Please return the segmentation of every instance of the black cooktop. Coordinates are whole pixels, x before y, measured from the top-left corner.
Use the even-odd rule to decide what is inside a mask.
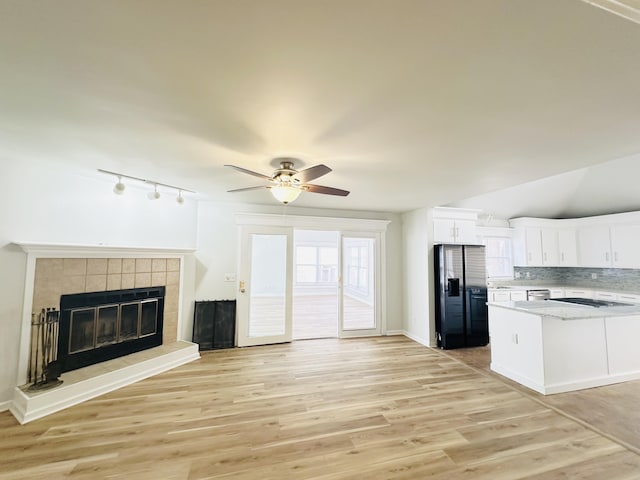
[[[546,299],[550,300],[576,304],[587,306],[596,307],[625,306],[630,306],[631,304],[612,301],[592,299],[576,297],[565,297],[561,298]]]

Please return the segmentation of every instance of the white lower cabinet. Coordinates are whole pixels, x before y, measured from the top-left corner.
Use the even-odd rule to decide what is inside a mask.
[[[488,298],[489,302],[498,302],[521,301],[526,301],[527,297],[526,290],[520,290],[498,289],[488,289]]]
[[[510,292],[510,300],[513,301],[526,301],[527,299],[527,292],[524,290],[515,290]]]
[[[605,319],[606,331],[606,335],[609,359],[608,363],[609,367],[609,374],[613,375],[618,374],[625,374],[635,372],[640,364],[640,351],[637,346],[637,339],[640,338],[640,322],[638,316],[630,316],[626,317],[610,317]]]
[[[634,315],[614,317],[576,318],[567,319],[536,314],[534,308],[527,312],[498,305],[489,305],[489,327],[491,342],[491,369],[496,372],[543,394],[552,394],[617,383],[623,381],[640,379],[640,351],[637,347],[637,340],[640,336],[640,315]]]
[[[594,297],[594,292],[590,290],[574,289],[565,289],[565,296],[569,298],[574,298],[572,297],[580,298],[584,298],[593,299]]]
[[[610,292],[603,292],[597,291],[596,293],[595,291],[593,298],[597,300],[613,301],[617,301],[618,297],[618,295],[614,293]]]
[[[624,303],[633,303],[635,304],[640,303],[640,295],[630,294],[618,294],[617,296],[617,300]]]

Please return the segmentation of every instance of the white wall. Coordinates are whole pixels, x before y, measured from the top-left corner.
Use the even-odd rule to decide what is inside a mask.
[[[77,173],[62,172],[44,163],[14,162],[6,158],[0,158],[0,191],[2,195],[0,203],[0,366],[0,405],[12,398],[12,391],[16,383],[25,276],[26,254],[11,242],[21,242],[159,247],[192,248],[196,245],[197,202],[188,199],[183,205],[178,205],[174,198],[163,198],[153,202],[147,199],[142,189],[129,188],[123,197],[111,193],[116,180],[93,171]],[[190,258],[185,264],[185,276],[188,280],[194,276],[194,261]],[[185,295],[191,300],[193,296],[193,282],[185,281]],[[188,301],[182,306],[188,308]]]
[[[425,345],[433,345],[432,338],[434,334],[433,309],[432,278],[433,262],[431,258],[432,244],[429,233],[432,229],[429,209],[420,209],[402,214],[403,262],[403,276],[404,330],[406,335]]]
[[[196,273],[195,300],[236,299],[236,282],[224,282],[224,273],[236,273],[237,263],[237,230],[234,213],[260,213],[355,218],[384,219],[391,220],[386,233],[387,257],[387,303],[386,307],[387,319],[387,332],[394,333],[402,331],[402,232],[400,216],[396,214],[355,211],[300,208],[293,207],[235,204],[217,204],[210,202],[200,202],[198,213],[198,246],[196,254]]]

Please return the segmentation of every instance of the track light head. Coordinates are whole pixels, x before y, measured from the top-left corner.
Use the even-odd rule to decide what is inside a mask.
[[[179,190],[178,197],[177,196],[176,200],[178,204],[183,204],[184,202],[184,197],[182,197],[182,192],[183,191]]]
[[[120,195],[124,194],[126,186],[125,185],[122,181],[121,176],[118,176],[118,181],[115,185],[113,189],[113,192],[118,195]]]
[[[156,200],[160,198],[161,195],[160,194],[157,189],[157,184],[154,184],[154,191],[148,193],[148,198],[152,200]]]

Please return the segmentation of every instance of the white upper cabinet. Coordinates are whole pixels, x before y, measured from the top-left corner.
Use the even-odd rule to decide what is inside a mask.
[[[558,266],[568,266],[566,267],[578,266],[577,245],[577,237],[575,228],[560,228],[557,230],[558,238]]]
[[[625,213],[573,219],[545,219],[526,217],[511,219],[509,223],[513,229],[513,246],[514,266],[546,266],[607,268],[607,267],[640,269],[640,212],[629,212]]]
[[[608,225],[594,225],[590,226],[583,226],[578,229],[578,243],[579,265],[586,267],[608,267],[612,265],[612,259],[610,233],[610,229]]]
[[[610,230],[612,262],[614,267],[623,268],[638,268],[640,265],[640,224],[622,224],[620,225],[611,225]]]
[[[514,229],[514,265],[519,266],[561,266],[560,255],[559,235],[558,228],[553,225],[554,220],[520,218],[522,219],[515,219],[510,222]],[[569,245],[564,246],[569,251]],[[568,241],[565,237],[562,241]],[[575,252],[575,245],[573,249]]]
[[[542,251],[542,264],[545,266],[555,266],[559,265],[559,240],[557,228],[551,227],[546,227],[541,229]]]
[[[524,241],[525,261],[525,265],[530,266],[541,266],[543,261],[543,255],[541,233],[541,228],[524,228]]]
[[[434,243],[460,244],[478,244],[477,232],[476,231],[478,210],[437,207],[433,209],[433,239]]]

